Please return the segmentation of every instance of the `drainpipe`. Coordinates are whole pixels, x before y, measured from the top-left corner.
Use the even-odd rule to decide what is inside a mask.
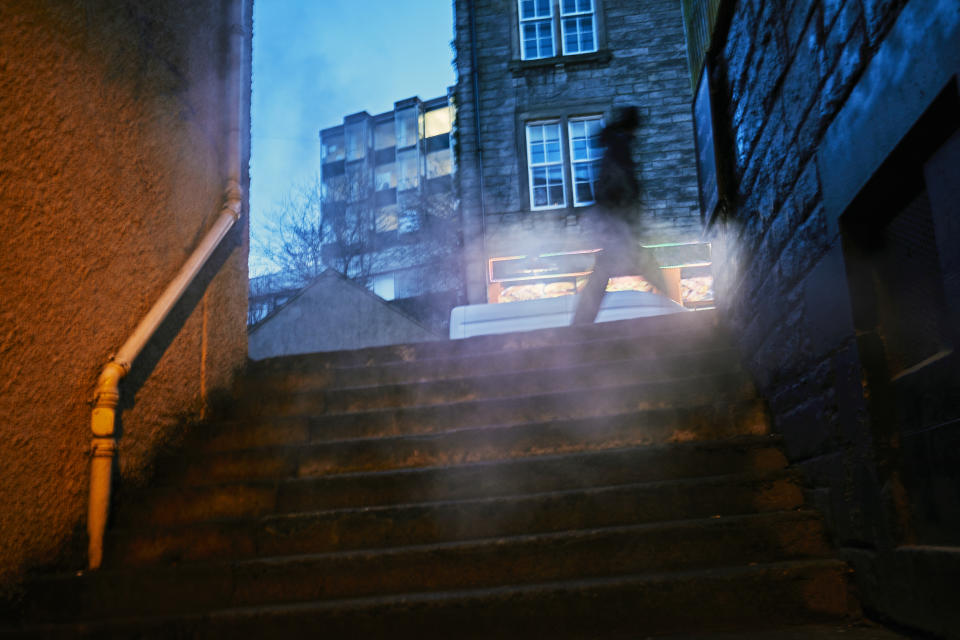
[[[241,216],[243,194],[240,185],[240,159],[241,99],[243,83],[244,12],[246,0],[234,0],[230,12],[228,70],[225,92],[228,115],[226,154],[227,177],[224,203],[217,220],[148,313],[140,322],[125,343],[104,367],[97,381],[91,420],[92,433],[90,490],[87,521],[88,535],[88,567],[97,570],[102,564],[104,535],[109,514],[113,464],[117,454],[116,411],[120,398],[119,383],[131,370],[132,364],[225,236]]]
[[[487,281],[487,262],[485,221],[485,194],[483,153],[481,131],[479,84],[478,47],[476,33],[476,20],[474,0],[467,0],[469,14],[471,46],[472,86],[473,90],[474,122],[476,136],[477,156],[479,175],[480,205],[481,255],[483,276],[484,298],[486,297]]]

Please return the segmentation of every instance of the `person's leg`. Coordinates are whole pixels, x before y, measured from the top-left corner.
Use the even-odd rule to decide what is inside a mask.
[[[578,295],[578,301],[571,324],[578,325],[593,323],[599,311],[607,285],[610,273],[608,261],[608,253],[604,250],[597,257],[594,269],[582,291]]]
[[[652,250],[637,245],[634,260],[637,269],[640,275],[649,283],[656,288],[661,295],[668,295],[669,290],[662,272],[654,257]]]

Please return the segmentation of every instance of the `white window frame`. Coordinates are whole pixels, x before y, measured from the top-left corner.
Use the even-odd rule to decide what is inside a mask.
[[[563,134],[565,127],[562,119],[548,119],[527,122],[524,127],[527,158],[528,185],[531,210],[542,210],[563,208],[567,207],[566,157],[564,151]],[[551,162],[546,160],[546,152],[544,156],[544,162],[538,163],[533,163],[530,131],[532,127],[543,127],[552,125],[556,126],[559,139],[560,162]],[[535,206],[534,183],[534,169],[547,168],[546,176],[547,180],[546,185],[548,200],[550,191],[549,170],[553,166],[560,166],[561,186],[564,201],[560,204],[548,204],[539,206]]]
[[[574,203],[574,207],[591,205],[595,203],[595,199],[587,201],[581,201],[578,199],[576,175],[576,169],[578,165],[592,165],[592,180],[594,187],[594,195],[595,197],[596,180],[599,169],[599,164],[602,157],[602,151],[595,156],[577,160],[574,151],[574,137],[572,131],[572,124],[579,122],[599,121],[601,131],[604,125],[604,120],[602,115],[594,115],[592,116],[584,116],[574,117],[567,119],[568,154],[570,166],[571,188]],[[589,156],[589,143],[587,146]]]
[[[536,14],[532,17],[526,18],[523,17],[523,2],[534,2],[535,4],[540,0],[517,0],[517,13],[519,25],[519,31],[521,59],[530,60],[549,58],[557,56],[557,52],[554,16],[555,18],[554,5],[557,0],[546,0],[550,13],[546,15]],[[525,26],[532,24],[541,24],[546,23],[549,27],[551,47],[551,51],[550,55],[542,55],[540,51],[540,39],[538,33],[537,42],[537,49],[538,55],[528,57],[526,52],[524,32]]]
[[[582,11],[564,12],[563,8],[565,0],[560,0],[559,12],[561,29],[560,30],[561,48],[564,55],[573,55],[598,51],[597,34],[597,24],[596,9],[594,0],[587,0],[589,3],[589,11]],[[567,51],[567,20],[574,19],[579,20],[587,17],[590,17],[591,23],[593,46],[591,49],[583,49],[579,48],[581,31],[578,26],[577,32],[578,36],[578,47],[577,51]],[[581,0],[573,0],[575,4]]]
[[[535,15],[524,18],[523,13],[523,3],[526,1],[535,3],[539,0],[517,0],[517,10],[520,56],[522,60],[531,60],[546,59],[563,55],[576,55],[595,52],[599,50],[598,25],[598,14],[595,0],[589,0],[589,10],[585,11],[576,10],[569,12],[564,12],[564,0],[546,0],[549,8],[549,14],[540,14],[535,11]],[[593,48],[568,51],[566,39],[568,30],[566,26],[568,20],[574,19],[579,20],[589,17],[591,21],[593,44]],[[525,26],[544,23],[549,24],[551,48],[550,54],[546,55],[541,52],[539,33],[537,40],[537,55],[528,56],[525,44],[524,30]],[[578,48],[580,39],[578,36]],[[578,28],[577,34],[581,33]],[[559,37],[559,47],[557,42]]]

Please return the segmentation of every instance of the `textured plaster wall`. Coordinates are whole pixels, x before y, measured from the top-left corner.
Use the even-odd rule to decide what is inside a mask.
[[[219,211],[225,178],[224,147],[225,3],[186,0],[21,0],[0,3],[0,298],[0,576],[0,588],[9,587],[27,569],[56,562],[77,566],[85,540],[74,535],[83,528],[87,493],[90,399],[99,369],[126,338],[198,242]],[[214,260],[221,268],[203,273],[139,359],[122,387],[121,487],[144,480],[153,454],[203,413],[246,360],[246,224],[239,225]]]
[[[610,114],[615,106],[634,105],[641,111],[641,125],[636,138],[635,159],[641,188],[640,217],[646,241],[687,240],[699,238],[700,228],[690,90],[680,3],[673,0],[598,0],[599,54],[565,56],[542,63],[520,61],[516,0],[474,0],[479,79],[480,145],[484,157],[480,167],[471,51],[472,37],[468,1],[455,1],[457,140],[458,175],[467,254],[468,297],[477,303],[486,261],[480,254],[492,256],[515,255],[518,250],[547,251],[595,248],[588,207],[530,211],[524,122],[563,115]],[[481,170],[484,193],[485,220],[480,220]]]

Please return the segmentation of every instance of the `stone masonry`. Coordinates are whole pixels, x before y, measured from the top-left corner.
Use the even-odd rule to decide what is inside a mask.
[[[589,207],[530,211],[524,130],[526,120],[602,113],[608,119],[616,105],[634,105],[640,108],[642,120],[635,151],[642,191],[641,218],[646,242],[698,239],[700,227],[689,86],[680,4],[671,0],[597,0],[598,52],[536,60],[520,60],[516,0],[455,0],[455,21],[457,132],[456,149],[467,255],[468,297],[471,303],[485,302],[486,262],[491,257],[550,251],[565,251],[591,248]],[[479,95],[479,149],[474,90],[470,4],[474,12]]]
[[[957,566],[956,556],[930,549],[909,551],[897,546],[914,542],[896,438],[878,431],[863,343],[850,311],[857,306],[858,291],[846,285],[850,266],[842,216],[855,196],[936,96],[960,67],[960,4],[933,0],[803,0],[790,3],[742,0],[730,3],[730,20],[713,55],[715,101],[731,142],[726,152],[734,180],[730,210],[712,229],[717,299],[732,329],[739,334],[742,351],[769,402],[777,430],[783,434],[790,458],[806,470],[813,498],[828,516],[835,540],[854,563],[867,608],[898,622],[938,633],[957,633],[944,598],[949,568]],[[867,135],[849,135],[859,118]]]

